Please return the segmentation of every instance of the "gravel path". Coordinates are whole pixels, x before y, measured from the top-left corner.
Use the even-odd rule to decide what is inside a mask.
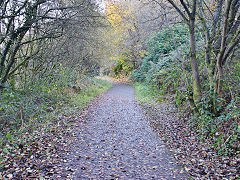
[[[73,179],[147,179],[189,179],[189,176],[178,166],[165,145],[159,138],[156,132],[154,132],[145,114],[135,100],[134,89],[127,85],[119,84],[115,84],[113,88],[108,91],[92,102],[87,109],[86,119],[86,123],[78,127],[76,135],[77,140],[71,145],[72,152],[69,154],[68,166],[75,170]]]

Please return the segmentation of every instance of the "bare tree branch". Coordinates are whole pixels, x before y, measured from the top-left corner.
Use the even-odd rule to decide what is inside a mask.
[[[189,24],[188,18],[186,16],[178,7],[172,0],[168,0],[169,3],[172,4],[172,5],[182,17],[187,24]]]

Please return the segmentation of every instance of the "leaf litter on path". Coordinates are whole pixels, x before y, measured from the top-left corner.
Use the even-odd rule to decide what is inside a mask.
[[[127,85],[116,83],[113,88],[98,98],[91,102],[86,110],[85,123],[75,128],[76,136],[76,140],[68,145],[70,151],[69,155],[64,156],[67,160],[66,166],[77,170],[72,173],[72,179],[158,179],[188,179],[189,177],[181,166],[179,166],[163,142],[159,138],[156,132],[154,132],[144,111],[143,111],[135,100],[133,88]]]
[[[216,152],[212,147],[210,141],[203,141],[199,140],[198,135],[195,130],[196,129],[191,129],[188,125],[188,119],[183,119],[177,115],[177,110],[172,104],[162,103],[154,106],[146,104],[142,106],[148,112],[148,116],[150,117],[152,125],[159,134],[162,140],[166,143],[173,153],[176,159],[184,166],[186,171],[195,179],[240,179],[240,154],[233,156],[228,156],[222,157],[218,156]]]
[[[105,93],[90,103],[88,107],[83,111],[82,110],[70,116],[65,116],[59,117],[59,121],[60,127],[53,129],[47,134],[41,134],[41,131],[37,132],[34,141],[30,141],[21,148],[15,150],[4,157],[4,166],[1,170],[0,177],[5,177],[9,179],[102,179],[188,179],[189,177],[181,166],[179,166],[171,153],[165,145],[159,138],[156,132],[154,132],[150,124],[150,120],[146,117],[144,112],[135,100],[134,95],[134,89],[128,85],[120,84],[115,84],[114,88]],[[28,133],[25,137],[28,138]],[[64,122],[71,122],[70,124]]]

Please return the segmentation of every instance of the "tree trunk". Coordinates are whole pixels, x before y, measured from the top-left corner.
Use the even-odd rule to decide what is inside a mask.
[[[222,37],[221,42],[220,51],[217,58],[217,67],[218,71],[217,78],[218,78],[217,80],[216,91],[221,98],[222,94],[223,78],[223,59],[226,49],[226,43],[228,34],[230,29],[229,25],[229,15],[231,7],[232,0],[230,0],[226,2],[226,10],[224,14],[224,23]]]
[[[196,53],[196,48],[195,31],[195,19],[191,19],[190,22],[189,26],[190,34],[190,44],[191,52],[190,50],[191,56],[191,64],[192,68],[193,84],[193,95],[194,101],[195,103],[199,101],[201,98],[201,93],[200,78],[198,66],[197,62]]]
[[[222,58],[221,54],[220,54],[217,60],[217,66],[218,72],[217,77],[216,92],[217,92],[219,97],[222,97],[222,93],[223,81],[223,75],[224,77],[223,72],[222,62]]]

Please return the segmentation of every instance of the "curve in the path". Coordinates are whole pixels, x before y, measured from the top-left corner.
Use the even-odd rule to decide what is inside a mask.
[[[77,139],[72,148],[74,156],[79,158],[72,159],[69,165],[77,169],[75,175],[75,179],[159,179],[188,179],[188,176],[184,172],[181,167],[178,166],[165,145],[159,138],[157,134],[153,131],[147,118],[135,100],[134,89],[127,85],[119,84],[115,84],[114,87],[92,102],[87,111],[86,124],[80,127]]]

